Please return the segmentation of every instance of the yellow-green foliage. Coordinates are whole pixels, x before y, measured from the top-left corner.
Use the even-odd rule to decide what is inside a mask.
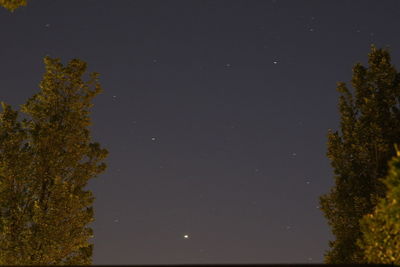
[[[28,5],[27,4],[27,0],[0,0],[0,5],[7,9],[11,11],[11,12],[18,8],[19,7]]]
[[[84,189],[89,179],[96,176],[105,170],[106,166],[102,161],[106,158],[108,152],[97,143],[92,143],[88,128],[90,124],[90,110],[92,100],[101,90],[96,73],[90,75],[89,81],[82,81],[86,68],[86,63],[76,59],[71,61],[64,67],[59,60],[45,57],[46,72],[40,85],[41,91],[28,100],[21,108],[27,119],[17,122],[17,112],[12,110],[10,106],[3,104],[3,111],[0,116],[0,264],[33,264],[84,265],[91,264],[93,244],[88,241],[94,235],[88,224],[93,222],[93,204],[94,198],[91,192]]]
[[[389,165],[389,173],[387,177],[383,182],[387,187],[387,193],[385,198],[381,199],[374,212],[365,216],[360,223],[363,236],[358,242],[359,246],[365,250],[365,256],[368,262],[368,263],[381,264],[395,264],[400,265],[400,153],[398,150],[397,155],[398,156],[393,158]]]
[[[400,142],[400,113],[399,109],[400,89],[400,75],[391,63],[389,51],[372,47],[368,60],[368,67],[358,64],[353,67],[352,91],[343,83],[339,83],[338,90],[341,94],[339,101],[339,107],[341,118],[340,131],[329,132],[328,139],[328,155],[335,174],[335,184],[329,193],[320,198],[321,208],[331,227],[336,239],[330,242],[330,249],[325,255],[325,262],[332,264],[346,264],[365,263],[363,252],[357,245],[357,241],[361,236],[359,221],[363,216],[372,212],[380,199],[385,196],[386,188],[379,178],[386,177],[388,168],[387,163],[395,154],[394,144]]]

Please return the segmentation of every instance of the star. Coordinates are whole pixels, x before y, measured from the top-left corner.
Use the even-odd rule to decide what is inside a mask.
[[[189,234],[188,236],[187,234],[183,236],[185,240],[186,239],[189,239]]]
[[[154,141],[156,140],[156,137],[152,137],[151,140]]]
[[[273,61],[273,64],[276,64],[274,65],[278,64],[278,61]]]

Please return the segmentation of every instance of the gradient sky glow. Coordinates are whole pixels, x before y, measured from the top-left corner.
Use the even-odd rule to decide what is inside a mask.
[[[331,235],[325,219],[318,208],[318,197],[327,192],[333,184],[333,172],[325,155],[328,128],[338,129],[338,119],[336,81],[350,81],[352,66],[357,62],[365,63],[372,43],[380,47],[389,46],[394,64],[400,68],[400,1],[392,0],[315,1],[295,0],[255,1],[151,0],[131,1],[79,0],[30,0],[28,6],[11,13],[0,9],[0,59],[0,99],[16,108],[36,92],[44,71],[43,56],[60,57],[64,63],[76,57],[88,62],[89,70],[99,72],[104,92],[94,100],[92,136],[110,151],[107,172],[91,181],[89,187],[96,195],[94,233],[94,264],[273,263],[321,263]]]

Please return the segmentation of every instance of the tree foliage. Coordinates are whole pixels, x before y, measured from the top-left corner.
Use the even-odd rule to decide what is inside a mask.
[[[0,0],[0,5],[9,10],[12,12],[16,9],[22,6],[26,6],[27,4],[27,0]]]
[[[387,175],[387,163],[395,154],[393,144],[400,142],[400,115],[399,108],[400,86],[400,75],[391,63],[390,55],[387,50],[377,48],[373,46],[369,55],[368,68],[356,63],[353,69],[352,85],[354,89],[353,93],[348,89],[345,83],[339,83],[337,88],[341,95],[339,101],[339,108],[341,117],[340,132],[328,132],[328,156],[334,169],[335,179],[335,184],[329,193],[320,197],[321,208],[331,227],[336,239],[329,243],[331,249],[325,255],[325,262],[336,264],[365,263],[364,252],[356,243],[361,236],[359,221],[365,215],[371,213],[378,202],[385,194],[386,189],[384,185],[379,179]]]
[[[49,264],[68,265],[91,265],[93,244],[88,241],[93,235],[92,229],[87,225],[93,221],[93,204],[94,198],[91,192],[84,189],[89,179],[96,176],[105,170],[106,166],[102,161],[107,157],[107,151],[91,140],[89,129],[90,123],[90,111],[92,99],[102,91],[96,73],[91,74],[88,81],[83,81],[82,77],[86,70],[86,63],[76,59],[63,66],[59,59],[45,58],[46,71],[40,85],[41,90],[24,104],[21,109],[26,119],[19,123],[17,119],[18,113],[12,110],[10,106],[3,104],[3,111],[0,116],[0,264],[26,264],[45,265]]]
[[[360,222],[361,230],[363,234],[362,238],[358,242],[359,246],[365,251],[365,256],[368,262],[368,263],[381,264],[395,264],[400,265],[400,151],[397,149],[397,157],[393,158],[389,165],[389,174],[383,181],[387,188],[386,197],[380,200],[373,213],[364,216]]]

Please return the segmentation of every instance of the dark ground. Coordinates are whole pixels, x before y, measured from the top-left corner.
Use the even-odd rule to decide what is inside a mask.
[[[165,266],[172,267],[176,266],[179,267],[200,267],[204,266],[211,267],[209,266],[228,267],[248,267],[246,266],[253,267],[281,267],[283,266],[288,267],[292,266],[301,267],[305,267],[309,266],[314,267],[327,267],[332,266],[343,267],[347,267],[355,266],[353,267],[368,266],[375,267],[394,266],[398,266],[400,265],[388,264],[246,264],[191,264],[184,264],[170,265],[166,264],[164,265],[91,265],[94,266],[99,266],[103,267],[112,266],[123,266],[142,267],[140,266],[147,267],[167,267]]]

